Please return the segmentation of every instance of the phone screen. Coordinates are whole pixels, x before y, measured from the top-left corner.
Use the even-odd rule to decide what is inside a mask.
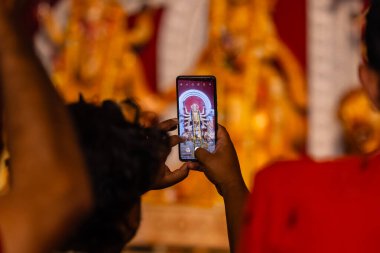
[[[179,145],[179,157],[181,161],[195,161],[196,159],[194,153],[197,148],[203,148],[211,152],[215,152],[216,140],[217,116],[216,91],[216,79],[212,76],[196,76],[190,77],[182,76],[177,78],[177,102],[179,126],[178,129],[180,136],[187,140]]]

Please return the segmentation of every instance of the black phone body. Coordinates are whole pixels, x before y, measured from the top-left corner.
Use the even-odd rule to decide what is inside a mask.
[[[179,159],[184,162],[189,161],[196,161],[194,153],[197,148],[204,148],[210,152],[214,152],[216,147],[217,119],[217,105],[216,78],[213,76],[179,76],[176,81],[177,93],[177,113],[179,124],[178,131],[178,135],[184,138],[184,142],[179,144]]]

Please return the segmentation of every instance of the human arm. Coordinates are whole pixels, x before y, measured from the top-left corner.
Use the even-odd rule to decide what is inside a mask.
[[[78,220],[90,210],[92,202],[92,195],[84,163],[69,116],[63,103],[55,91],[46,73],[37,58],[31,45],[25,45],[19,34],[10,14],[0,1],[0,69],[1,97],[4,113],[5,128],[11,160],[11,188],[10,193],[0,199],[0,229],[5,253],[33,253],[50,252],[57,243],[64,238],[66,234]]]
[[[270,189],[270,185],[266,171],[260,171],[255,177],[254,187],[247,201],[243,216],[244,221],[242,224],[241,235],[240,233],[238,244],[236,248],[238,253],[261,253],[267,251],[265,242],[268,240],[268,232],[271,228],[271,219],[269,218],[273,210],[270,209],[270,201],[273,201]]]
[[[203,170],[207,178],[214,184],[224,200],[226,213],[228,232],[231,252],[234,252],[241,228],[243,212],[249,192],[245,184],[242,176],[238,159],[235,149],[227,131],[224,127],[219,125],[217,135],[217,144],[215,153],[210,153],[204,149],[200,148],[196,150],[195,155]]]

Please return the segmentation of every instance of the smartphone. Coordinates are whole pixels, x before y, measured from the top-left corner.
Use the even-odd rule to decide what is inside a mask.
[[[217,122],[217,105],[216,82],[216,78],[213,76],[179,76],[176,81],[177,93],[177,108],[179,124],[178,131],[179,136],[183,137],[185,141],[179,145],[179,159],[182,161],[196,161],[194,153],[197,148],[203,148],[211,152],[215,151],[216,144]]]

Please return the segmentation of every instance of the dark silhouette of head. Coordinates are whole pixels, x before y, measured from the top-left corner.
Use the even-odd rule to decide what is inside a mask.
[[[156,178],[158,169],[163,161],[163,154],[167,154],[169,150],[169,139],[167,134],[155,128],[143,128],[136,122],[126,122],[118,105],[110,101],[106,101],[100,106],[92,105],[82,101],[68,106],[76,127],[81,146],[83,150],[92,182],[95,201],[95,207],[93,212],[69,238],[61,250],[72,250],[89,253],[120,253],[123,247],[134,235],[139,224],[140,202],[141,195],[147,191]]]
[[[367,50],[367,57],[369,66],[375,70],[380,73],[380,0],[373,0],[371,6],[368,11],[366,18],[366,24],[365,33],[364,37]]]
[[[364,35],[364,40],[366,51],[365,59],[366,57],[367,61],[360,66],[359,71],[360,78],[363,86],[367,92],[374,105],[380,110],[380,0],[373,0],[366,16],[366,25]]]

